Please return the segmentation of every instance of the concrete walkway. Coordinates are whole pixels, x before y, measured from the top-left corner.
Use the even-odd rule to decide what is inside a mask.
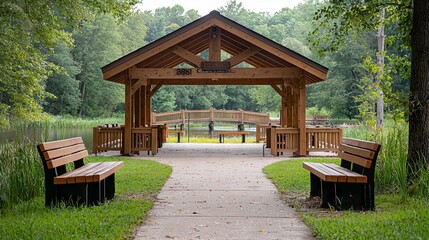
[[[173,173],[161,191],[156,202],[145,223],[137,231],[134,239],[312,239],[312,234],[308,227],[298,219],[293,209],[280,201],[276,187],[266,177],[262,171],[262,167],[285,158],[262,157],[262,144],[193,144],[183,143],[181,144],[166,144],[157,156],[148,158],[173,166]]]

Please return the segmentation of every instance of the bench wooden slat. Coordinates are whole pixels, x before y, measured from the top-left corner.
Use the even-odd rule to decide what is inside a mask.
[[[368,149],[373,151],[377,151],[378,150],[380,145],[376,143],[367,141],[359,140],[348,138],[343,138],[342,141],[342,143],[349,145],[356,146],[362,148]]]
[[[97,182],[101,180],[99,176],[97,176],[99,173],[100,172],[110,169],[114,166],[115,162],[103,162],[103,163],[94,168],[90,169],[76,177],[76,181],[81,182]],[[114,172],[113,170],[112,174]]]
[[[219,132],[218,133],[218,134],[229,135],[247,135],[250,133],[246,131],[221,131]]]
[[[346,182],[355,183],[367,183],[367,176],[359,174],[355,172],[335,164],[331,164],[325,163],[324,165],[333,169],[345,175],[346,175]]]
[[[61,184],[76,183],[76,177],[86,172],[91,171],[92,168],[96,167],[103,163],[99,162],[101,163],[90,163],[85,165],[81,167],[71,171],[63,174],[54,178],[54,184]]]
[[[303,167],[318,177],[325,181],[330,182],[346,182],[346,177],[344,174],[334,170],[333,169],[326,166],[322,163],[303,162]]]
[[[88,152],[85,148],[85,150],[80,151],[66,156],[47,161],[47,165],[49,169],[55,168],[59,166],[61,166],[70,162],[85,158],[87,155],[88,157]]]
[[[338,157],[347,161],[351,162],[355,164],[357,164],[366,168],[370,168],[372,163],[372,161],[365,158],[364,158],[357,156],[342,152],[339,152],[338,155]]]
[[[60,176],[54,178],[54,184],[69,184],[78,183],[93,182],[97,182],[102,180],[109,176],[117,170],[123,167],[123,162],[102,162],[98,163],[90,163],[82,167],[66,173]]]
[[[109,176],[117,170],[123,167],[124,166],[123,162],[111,162],[111,164],[108,168],[104,168],[104,169],[98,171],[96,175],[94,175],[94,181],[100,181],[104,179]]]
[[[59,149],[55,150],[47,151],[43,153],[44,155],[44,160],[46,161],[54,159],[60,157],[78,152],[86,149],[84,145],[85,144],[79,144]]]
[[[339,151],[343,151],[351,154],[360,156],[364,158],[371,159],[371,160],[374,159],[375,153],[375,152],[370,150],[356,147],[350,145],[340,144],[339,149]]]
[[[83,143],[83,141],[81,137],[74,137],[76,138],[72,138],[63,140],[54,141],[50,142],[46,142],[39,145],[41,150],[42,151],[44,152],[45,151],[66,147],[78,144]]]

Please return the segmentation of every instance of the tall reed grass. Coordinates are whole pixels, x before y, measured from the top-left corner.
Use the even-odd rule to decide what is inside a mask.
[[[0,210],[21,201],[25,201],[41,195],[43,193],[44,185],[44,178],[43,167],[35,144],[31,142],[19,142],[16,141],[12,142],[8,142],[0,145]]]
[[[399,123],[387,122],[385,128],[377,134],[373,129],[362,125],[353,127],[344,130],[344,136],[360,139],[379,142],[382,146],[377,161],[375,175],[376,191],[384,193],[399,193],[402,197],[412,196],[425,198],[429,198],[429,168],[422,168],[415,174],[416,178],[410,187],[408,184],[407,176],[408,134],[408,124],[404,123]]]

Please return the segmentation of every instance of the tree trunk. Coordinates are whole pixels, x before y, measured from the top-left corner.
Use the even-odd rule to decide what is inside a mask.
[[[380,12],[380,24],[378,29],[377,40],[378,44],[377,61],[377,65],[379,69],[379,71],[376,76],[376,82],[378,96],[376,105],[377,107],[376,112],[377,110],[377,114],[376,129],[378,130],[383,128],[384,124],[384,96],[383,91],[381,87],[381,80],[383,76],[384,72],[384,48],[385,42],[384,27],[384,22],[385,8],[382,8]]]
[[[410,87],[410,96],[409,109],[410,113],[409,126],[409,141],[408,164],[408,177],[409,183],[414,177],[414,173],[420,168],[428,164],[429,158],[429,70],[429,9],[429,0],[414,0],[413,17],[413,22],[411,36],[412,57]]]

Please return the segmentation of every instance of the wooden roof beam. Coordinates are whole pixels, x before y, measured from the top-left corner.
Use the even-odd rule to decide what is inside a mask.
[[[177,69],[171,68],[134,68],[130,69],[130,77],[133,79],[262,79],[266,78],[285,79],[294,79],[302,77],[302,70],[296,67],[288,67],[286,68],[235,68],[231,69],[231,72],[205,72],[197,71],[197,69],[190,68],[188,73],[186,75],[178,74]],[[269,82],[265,83],[269,85]]]
[[[132,95],[142,86],[146,86],[147,84],[147,79],[139,79],[137,82],[132,85],[131,90],[131,95]]]
[[[191,52],[179,46],[176,46],[173,51],[176,54],[184,59],[193,66],[198,68],[199,67],[200,67],[201,62],[206,61],[206,60],[198,56],[197,56]]]
[[[281,79],[247,79],[210,79],[188,79],[182,78],[184,79],[168,79],[164,80],[160,79],[156,79],[150,80],[151,85],[152,84],[157,84],[161,82],[162,80],[162,85],[268,85],[272,84],[281,85],[284,81]]]
[[[151,97],[163,86],[162,81],[158,83],[155,87],[151,89],[149,93],[149,97]]]
[[[286,100],[287,98],[286,92],[285,94],[277,85],[273,84],[271,84],[271,86],[282,98]]]
[[[255,47],[251,47],[253,48],[250,48],[237,54],[234,56],[224,61],[229,62],[231,67],[235,66],[244,61],[248,58],[260,51],[260,49]]]
[[[210,41],[209,44],[209,60],[212,61],[221,61],[221,30],[220,28],[216,26],[212,26],[210,31],[209,34]]]
[[[256,37],[248,34],[242,31],[227,23],[217,19],[215,19],[215,25],[219,26],[219,27],[224,29],[239,38],[244,39],[248,42],[269,52],[274,55],[279,57],[300,68],[306,71],[325,81],[327,73],[325,71],[317,69],[301,60],[296,58],[285,52],[267,43],[260,40]]]

